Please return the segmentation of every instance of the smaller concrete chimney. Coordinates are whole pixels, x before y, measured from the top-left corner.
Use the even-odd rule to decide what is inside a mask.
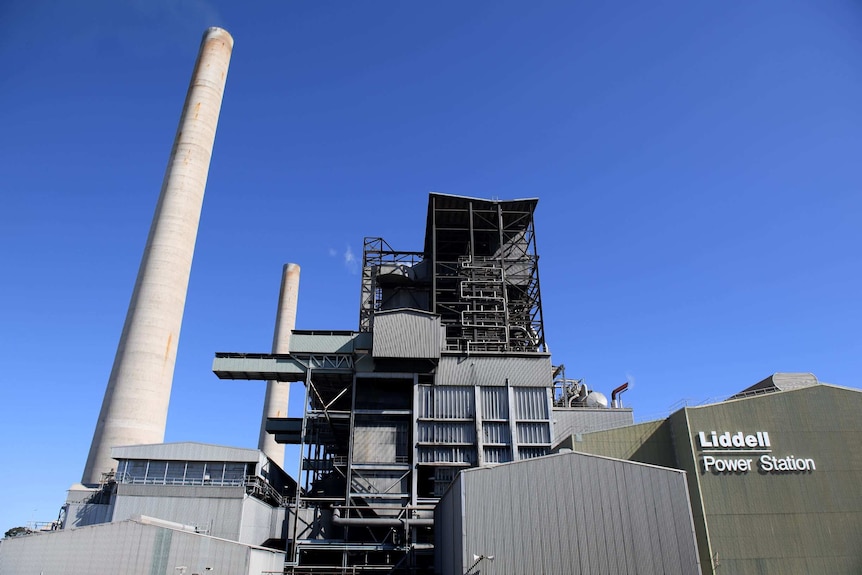
[[[284,266],[278,305],[272,349],[272,353],[279,354],[288,353],[291,333],[295,327],[300,273],[300,265],[289,263]],[[266,432],[265,428],[267,418],[282,418],[288,416],[288,411],[290,384],[286,382],[268,381],[263,411],[258,447],[264,454],[284,469],[284,446],[276,443],[274,436]]]

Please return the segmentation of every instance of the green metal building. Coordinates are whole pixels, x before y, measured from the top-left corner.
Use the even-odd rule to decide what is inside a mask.
[[[609,456],[686,470],[701,564],[704,574],[862,574],[862,391],[819,383],[811,374],[776,374],[723,402],[681,409],[666,419],[611,430],[572,436],[562,441],[556,448]]]

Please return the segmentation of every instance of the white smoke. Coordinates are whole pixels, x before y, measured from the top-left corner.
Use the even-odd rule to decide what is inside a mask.
[[[357,274],[358,272],[359,265],[353,252],[350,246],[348,245],[343,255],[344,260],[344,264],[348,271],[352,274]]]

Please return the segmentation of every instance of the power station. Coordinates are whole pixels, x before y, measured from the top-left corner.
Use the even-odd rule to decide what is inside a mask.
[[[363,573],[458,574],[858,573],[862,562],[858,542],[862,527],[862,451],[858,444],[861,391],[819,383],[811,374],[775,374],[723,402],[679,410],[663,420],[635,424],[632,410],[622,405],[623,384],[607,399],[553,361],[546,340],[535,226],[536,198],[502,200],[429,193],[423,244],[411,250],[396,249],[381,237],[365,237],[356,330],[296,329],[300,265],[284,264],[270,352],[216,352],[212,370],[219,379],[267,381],[257,449],[192,442],[163,443],[167,409],[195,239],[233,40],[226,31],[212,27],[204,35],[81,483],[72,486],[55,529],[1,541],[0,572],[24,575],[81,574],[202,575],[206,573],[324,575]],[[300,383],[304,391],[301,417],[288,416],[290,385]],[[285,473],[285,444],[300,449],[297,477]]]

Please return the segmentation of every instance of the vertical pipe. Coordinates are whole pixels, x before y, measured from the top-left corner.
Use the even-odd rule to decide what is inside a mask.
[[[276,318],[276,322],[271,353],[278,354],[284,354],[289,353],[289,345],[291,333],[295,327],[297,307],[300,268],[297,264],[289,263],[284,265]],[[289,400],[290,384],[286,382],[268,381],[267,386],[260,431],[258,447],[268,457],[283,468],[285,451],[284,446],[276,443],[274,436],[265,431],[267,418],[282,418],[287,417]]]
[[[99,483],[102,474],[115,466],[109,452],[113,446],[158,443],[163,442],[178,343],[192,260],[212,150],[233,43],[230,33],[220,28],[209,28],[204,34],[185,102],[109,380],[81,483],[91,485]]]

